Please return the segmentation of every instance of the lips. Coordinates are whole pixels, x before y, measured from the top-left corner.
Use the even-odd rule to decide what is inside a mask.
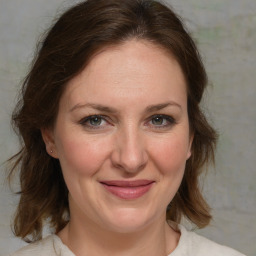
[[[118,180],[109,180],[105,181],[100,182],[107,191],[116,196],[122,199],[136,199],[141,197],[149,191],[155,182],[151,180],[136,180],[132,181]]]

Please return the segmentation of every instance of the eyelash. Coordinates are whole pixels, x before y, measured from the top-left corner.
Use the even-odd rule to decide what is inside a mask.
[[[80,124],[85,127],[91,129],[99,129],[102,127],[100,126],[88,124],[89,121],[92,120],[94,119],[92,118],[98,118],[108,123],[111,123],[107,121],[107,117],[102,115],[91,115],[89,116],[88,116],[80,120],[79,123]]]
[[[155,129],[161,129],[168,128],[176,124],[176,121],[172,116],[160,114],[157,114],[152,116],[148,119],[151,123],[153,119],[156,118],[163,118],[161,119],[166,120],[167,124],[163,125],[156,125],[152,124],[152,127],[153,125]]]
[[[108,121],[109,118],[103,115],[90,115],[80,120],[79,123],[80,124],[85,127],[89,129],[102,129],[102,124],[101,126],[102,121],[106,122],[106,123],[110,124],[112,123]],[[146,126],[153,126],[155,130],[156,129],[163,129],[168,128],[176,124],[176,120],[172,117],[168,115],[158,114],[151,116],[147,119],[147,124],[149,121],[149,123],[153,121],[153,119],[158,118],[160,118],[168,124],[162,125],[163,124],[157,125],[151,124]],[[93,118],[99,118],[101,122],[100,125],[94,125],[87,123],[93,120]]]

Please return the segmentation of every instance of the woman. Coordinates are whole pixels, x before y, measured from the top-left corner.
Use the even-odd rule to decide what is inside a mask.
[[[224,255],[237,256],[241,254],[229,248],[217,244],[186,230],[180,223],[183,216],[200,228],[205,227],[211,220],[209,207],[202,196],[198,184],[198,179],[206,164],[214,159],[216,135],[201,111],[199,106],[207,80],[204,68],[194,43],[175,14],[160,2],[146,0],[88,0],[72,8],[62,15],[49,32],[42,44],[29,74],[24,82],[21,99],[13,116],[14,124],[23,141],[22,150],[12,158],[14,162],[11,173],[20,168],[21,197],[14,222],[15,235],[34,242],[13,255],[156,255]],[[42,227],[48,223],[54,234],[42,239]]]

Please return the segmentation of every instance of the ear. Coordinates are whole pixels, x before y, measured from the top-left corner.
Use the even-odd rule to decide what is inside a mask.
[[[43,128],[41,129],[41,133],[43,140],[44,141],[47,153],[51,156],[58,159],[57,149],[55,143],[54,134],[52,130],[53,129]]]
[[[191,133],[190,136],[189,140],[189,144],[188,149],[187,156],[186,160],[188,160],[190,157],[192,153],[192,151],[191,150],[194,137],[194,133]]]

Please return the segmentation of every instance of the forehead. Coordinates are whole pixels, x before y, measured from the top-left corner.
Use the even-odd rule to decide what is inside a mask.
[[[119,45],[108,47],[98,52],[91,60],[81,73],[69,82],[63,96],[66,103],[72,104],[78,101],[85,101],[91,99],[96,99],[99,97],[107,103],[112,104],[112,100],[117,98],[125,100],[128,98],[136,100],[144,100],[149,99],[157,101],[159,96],[163,100],[169,100],[170,97],[182,98],[186,97],[186,85],[183,73],[177,61],[170,53],[156,45],[146,41],[131,40]]]

